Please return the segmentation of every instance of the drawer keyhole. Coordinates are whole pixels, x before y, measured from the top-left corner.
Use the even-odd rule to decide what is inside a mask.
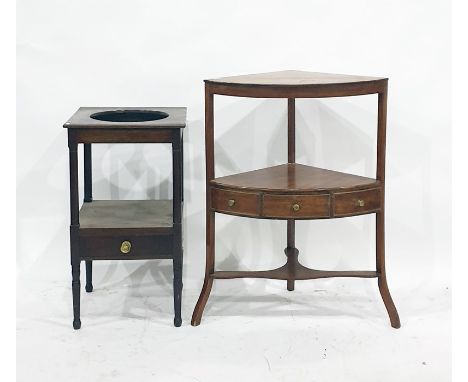
[[[227,204],[228,204],[229,207],[233,207],[235,204],[235,200],[233,199],[229,199]]]
[[[129,241],[122,241],[120,249],[121,253],[126,254],[130,252],[131,248],[131,242]]]
[[[365,205],[365,201],[360,199],[359,199],[356,201],[356,205],[360,207],[364,207]]]
[[[300,210],[300,205],[296,203],[292,205],[292,208],[294,212],[296,212]]]

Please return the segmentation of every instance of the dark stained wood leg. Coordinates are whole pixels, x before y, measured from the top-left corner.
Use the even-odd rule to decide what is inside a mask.
[[[180,327],[182,323],[181,312],[182,290],[183,288],[182,278],[183,260],[182,248],[181,243],[181,229],[179,224],[176,229],[174,235],[178,237],[174,240],[173,257],[173,278],[174,300],[174,310],[175,314],[174,319],[174,324],[176,327]]]
[[[287,220],[287,248],[285,249],[285,253],[287,257],[287,267],[291,275],[294,275],[297,266],[298,256],[298,252],[295,246],[295,220]],[[295,285],[295,279],[287,279],[287,291],[294,291]]]
[[[180,179],[181,177],[180,183],[181,189],[180,194],[181,192],[181,200],[183,203],[184,199],[184,152],[183,131],[181,131],[180,146],[180,158],[181,156],[180,163],[180,172],[181,174]]]
[[[182,187],[182,136],[180,130],[176,130],[173,134],[172,155],[173,153],[173,278],[174,300],[174,325],[179,328],[182,324],[181,311],[182,289],[182,271],[183,265],[182,242],[182,195],[183,191]]]
[[[83,144],[84,152],[84,202],[92,202],[92,155],[91,144]]]
[[[92,155],[91,144],[83,144],[84,156],[84,202],[87,203],[92,202]],[[85,290],[89,293],[93,291],[92,276],[92,260],[85,261],[86,267],[86,281]]]
[[[74,329],[80,329],[81,325],[80,316],[80,258],[78,242],[79,220],[79,203],[78,199],[79,195],[78,188],[78,158],[76,137],[74,132],[69,131],[68,136],[69,157],[70,177],[70,214],[71,218],[70,233],[71,269],[72,267],[72,285],[73,307],[73,325]]]
[[[80,289],[81,285],[80,280],[80,262],[79,255],[73,253],[77,250],[72,250],[72,284],[73,306],[73,328],[76,330],[81,328],[80,311]],[[73,232],[71,236],[74,236]]]
[[[386,279],[385,260],[385,249],[384,226],[384,211],[376,214],[376,233],[377,271],[379,275],[378,282],[379,290],[389,316],[392,328],[400,328],[400,321],[398,313],[391,296]]]
[[[85,263],[86,265],[86,280],[85,291],[89,293],[93,291],[92,276],[92,262],[91,260],[87,260]]]

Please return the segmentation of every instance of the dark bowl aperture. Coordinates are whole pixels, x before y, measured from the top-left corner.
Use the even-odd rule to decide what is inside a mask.
[[[142,122],[158,120],[166,118],[169,116],[167,113],[159,111],[143,110],[110,110],[112,111],[107,111],[95,113],[89,116],[93,119],[101,121],[114,122]]]

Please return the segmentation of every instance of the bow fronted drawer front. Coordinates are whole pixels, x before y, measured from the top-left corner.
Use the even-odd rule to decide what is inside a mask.
[[[260,214],[260,194],[258,193],[245,192],[233,191],[215,188],[211,188],[212,209],[219,212],[235,215],[242,216],[258,217]]]
[[[262,213],[263,217],[278,218],[290,218],[294,219],[317,218],[328,218],[330,215],[330,199],[329,194],[307,195],[269,195],[265,194],[263,197],[263,206]]]
[[[381,207],[381,192],[380,188],[376,188],[372,189],[349,192],[334,193],[334,216],[339,217],[350,216],[375,212],[379,211]]]

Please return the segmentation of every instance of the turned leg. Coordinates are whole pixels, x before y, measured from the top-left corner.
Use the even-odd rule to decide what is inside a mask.
[[[290,276],[291,275],[295,274],[298,253],[295,247],[295,220],[287,220],[287,248],[285,249],[285,253],[287,257],[287,265]],[[287,291],[294,291],[295,287],[295,279],[287,279]]]
[[[391,296],[386,279],[385,260],[385,249],[384,226],[384,213],[383,211],[376,214],[376,234],[377,272],[379,273],[378,282],[379,290],[389,316],[392,328],[400,328],[400,321],[398,313]]]
[[[204,283],[198,300],[193,313],[191,322],[192,326],[197,326],[200,324],[204,309],[209,297],[212,287],[213,279],[210,275],[214,272],[215,252],[215,215],[213,211],[207,211],[206,234],[206,265]]]
[[[78,188],[78,162],[77,143],[76,136],[74,131],[68,130],[69,162],[70,188],[70,214],[71,218],[70,231],[70,247],[71,257],[72,279],[73,314],[73,325],[74,329],[80,329],[81,325],[80,316],[80,267],[79,238],[78,234],[79,228],[79,203],[78,199],[79,195]]]
[[[81,325],[80,316],[80,285],[81,287],[80,280],[80,260],[72,259],[72,285],[73,307],[73,329],[80,329]]]
[[[93,291],[92,276],[92,262],[91,260],[87,260],[85,263],[86,265],[86,280],[85,291],[89,293]]]
[[[182,279],[182,263],[174,258],[173,263],[173,270],[174,274],[173,278],[174,298],[174,324],[176,327],[180,327],[182,323],[181,312],[182,286],[183,288]]]
[[[291,275],[295,275],[297,264],[297,257],[298,253],[295,247],[295,220],[291,219],[287,221],[287,248],[284,250],[287,257],[287,261],[288,273]],[[288,118],[288,163],[295,163],[295,154],[296,150],[295,145],[295,98],[288,98],[287,102]],[[295,288],[295,280],[293,278],[287,280],[287,290],[292,292]]]
[[[179,226],[178,233],[174,236],[178,236],[177,237],[174,242],[175,246],[174,247],[173,270],[173,278],[174,300],[174,310],[175,314],[174,319],[174,324],[176,327],[180,327],[182,323],[181,312],[182,288],[183,288],[182,278],[183,258],[181,241],[182,241],[180,230],[180,224]]]

